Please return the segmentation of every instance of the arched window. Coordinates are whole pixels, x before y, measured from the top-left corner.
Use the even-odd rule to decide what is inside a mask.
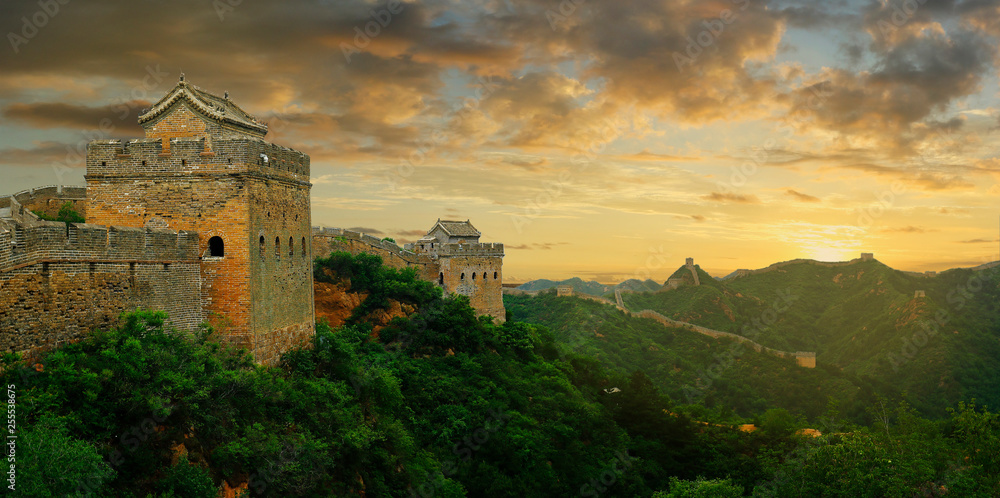
[[[294,256],[294,245],[293,238],[289,236],[288,246],[289,244],[288,251],[288,255],[290,259]]]
[[[302,253],[302,257],[306,257],[307,255],[306,237],[302,237],[301,241],[302,245],[301,247]]]
[[[208,245],[209,247],[209,255],[212,257],[224,257],[224,242],[222,238],[218,236],[214,236],[209,239]]]
[[[475,280],[476,278],[476,274],[474,271],[472,274],[472,280]]]
[[[442,271],[439,275],[439,285],[443,285],[444,283],[444,275]]]
[[[496,280],[498,277],[498,272],[494,272],[493,277]]]
[[[482,280],[485,280],[487,279],[487,274],[485,271],[482,278],[484,279]]]
[[[260,251],[260,258],[263,260],[265,257],[265,238],[262,234],[259,239]]]
[[[276,260],[280,260],[280,256],[281,252],[280,247],[280,237],[276,237],[275,240],[275,254]]]
[[[465,276],[465,273],[461,273],[460,278],[460,280],[464,280]]]

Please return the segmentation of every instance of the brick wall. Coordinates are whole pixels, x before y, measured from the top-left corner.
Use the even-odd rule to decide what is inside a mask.
[[[64,223],[38,222],[25,225],[8,220],[0,222],[0,349],[7,351],[24,351],[79,339],[96,329],[106,329],[114,325],[121,312],[139,308],[167,311],[173,325],[184,330],[194,330],[204,319],[199,293],[200,277],[196,235],[192,233],[79,224],[67,227]]]
[[[90,221],[138,226],[158,226],[199,231],[199,255],[204,256],[202,271],[202,300],[210,321],[219,326],[230,340],[251,350],[261,363],[275,360],[275,343],[305,343],[314,330],[308,155],[249,136],[233,138],[191,137],[171,138],[166,150],[163,141],[152,138],[128,141],[95,141],[88,147],[88,192]],[[210,242],[214,236],[223,239],[224,258],[211,257]],[[174,111],[179,122],[196,118]],[[281,241],[280,259],[275,254],[275,237]],[[293,241],[295,256],[288,257],[289,239]],[[259,238],[265,238],[263,255]]]
[[[328,257],[333,251],[345,251],[355,255],[362,253],[375,254],[381,257],[385,266],[397,268],[417,267],[419,277],[425,280],[436,282],[439,271],[438,263],[427,256],[402,249],[394,243],[382,240],[373,236],[352,231],[335,228],[313,228],[312,233],[312,239],[313,251],[316,257]]]
[[[476,309],[479,315],[491,315],[501,323],[505,321],[506,315],[502,300],[502,259],[497,257],[484,255],[440,257],[439,282],[443,275],[443,288],[446,293],[454,292],[468,297],[472,306]]]
[[[250,221],[250,230],[255,240],[251,268],[252,329],[255,333],[253,350],[258,360],[266,364],[277,357],[283,345],[300,345],[306,343],[314,333],[314,299],[309,189],[286,179],[255,179],[248,182]]]
[[[503,244],[443,244],[436,246],[434,252],[415,252],[400,248],[394,243],[382,241],[376,237],[351,231],[333,228],[313,229],[313,245],[316,256],[325,257],[338,249],[352,254],[367,253],[381,256],[385,265],[396,268],[417,267],[421,278],[441,286],[446,294],[454,292],[467,296],[479,315],[490,315],[502,323],[506,316],[502,298],[502,266]]]
[[[0,197],[0,209],[9,208],[12,203],[12,198],[26,209],[30,211],[38,211],[50,216],[55,216],[63,205],[68,202],[72,205],[73,209],[85,217],[86,213],[86,188],[77,186],[63,186],[52,186],[38,187],[11,195]]]

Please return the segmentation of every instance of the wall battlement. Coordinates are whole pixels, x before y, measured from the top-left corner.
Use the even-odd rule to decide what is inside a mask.
[[[0,222],[0,272],[32,262],[47,260],[98,262],[118,261],[127,262],[131,261],[162,262],[198,261],[199,235],[194,232],[144,228],[105,226],[86,224],[67,224],[60,222],[36,221],[25,224],[10,220]]]
[[[225,326],[225,340],[248,348],[259,363],[275,364],[285,350],[307,343],[314,332],[312,269],[307,237],[310,233],[310,159],[306,154],[262,140],[268,128],[224,96],[218,97],[185,82],[183,78],[172,91],[139,117],[146,138],[131,140],[97,140],[87,144],[87,188],[47,187],[0,198],[0,350],[23,351],[81,338],[96,329],[113,328],[122,312],[138,309],[163,310],[180,330],[195,330],[206,318]],[[68,224],[40,221],[32,210],[53,216],[67,201],[91,223]]]
[[[427,244],[421,243],[411,243],[404,246],[405,250],[419,254],[426,254],[432,257],[441,256],[491,256],[504,257],[504,245],[501,243],[449,243],[433,244],[433,247]]]
[[[170,139],[168,152],[164,153],[162,139],[148,138],[129,140],[101,140],[91,142],[88,146],[87,170],[90,177],[164,174],[211,174],[254,173],[272,177],[282,177],[301,182],[309,182],[310,159],[306,154],[252,137],[218,139],[210,141],[206,138],[183,137]]]
[[[0,209],[10,208],[13,201],[30,209],[37,201],[52,198],[69,201],[85,201],[86,197],[86,187],[82,186],[73,186],[52,185],[48,186],[37,187],[12,194],[0,196]]]
[[[371,235],[349,230],[337,228],[317,227],[312,227],[312,233],[313,237],[333,239],[339,237],[360,242],[395,255],[403,260],[412,264],[432,264],[431,260],[425,256],[406,249],[401,248],[394,243],[380,239]],[[318,256],[328,256],[328,254],[324,255],[317,252]]]
[[[344,229],[312,227],[313,253],[319,257],[325,257],[335,250],[347,251],[352,254],[367,253],[381,256],[385,265],[394,268],[416,268],[420,277],[441,286],[446,294],[453,292],[467,296],[471,304],[480,315],[489,315],[502,322],[507,318],[502,301],[502,270],[503,244],[495,243],[451,243],[435,244],[432,250],[429,246],[425,252],[419,244],[407,244],[403,249],[394,243],[366,234]]]

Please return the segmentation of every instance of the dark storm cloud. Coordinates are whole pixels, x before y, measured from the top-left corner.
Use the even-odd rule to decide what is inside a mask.
[[[863,48],[878,59],[867,71],[831,68],[806,78],[821,84],[825,96],[820,106],[810,106],[816,86],[783,96],[775,73],[763,66],[775,56],[786,28],[832,28],[879,35],[878,20],[893,14],[891,6],[875,2],[860,10],[845,2],[719,0],[692,2],[633,0],[625,2],[555,2],[544,0],[457,3],[438,0],[405,4],[382,25],[371,14],[383,15],[384,2],[355,1],[244,2],[220,13],[206,0],[129,2],[96,0],[68,3],[17,52],[0,49],[0,89],[26,88],[25,80],[52,90],[71,81],[94,81],[100,97],[90,108],[50,90],[45,101],[22,105],[0,97],[6,118],[38,127],[94,127],[94,118],[120,100],[154,100],[168,90],[182,70],[193,83],[217,94],[225,91],[258,117],[280,116],[282,128],[272,125],[272,138],[322,158],[381,158],[394,161],[427,144],[436,129],[448,132],[426,154],[459,153],[484,145],[577,147],[603,140],[595,124],[648,112],[690,123],[756,118],[786,109],[804,122],[849,135],[872,136],[899,148],[947,132],[961,133],[962,122],[933,114],[976,90],[993,64],[985,27],[952,33],[917,32],[938,15],[973,19],[995,10],[995,2],[928,2],[890,37]],[[38,6],[30,2],[0,3],[0,28],[16,31],[23,16],[31,16]],[[475,97],[476,106],[457,111],[457,97],[444,81],[454,68],[469,85],[460,91]],[[515,165],[530,171],[546,170],[549,163],[513,159],[494,166]],[[486,93],[474,81],[485,76],[496,82]],[[846,54],[855,63],[864,57],[854,45]],[[149,86],[150,71],[170,77]],[[573,61],[575,70],[564,72],[559,64]],[[789,155],[789,164],[807,159]]]
[[[864,10],[864,28],[871,40],[866,47],[852,41],[843,47],[850,63],[855,66],[867,53],[875,62],[863,70],[828,67],[811,78],[814,84],[804,87],[793,93],[791,113],[808,123],[841,133],[845,136],[869,138],[900,152],[906,152],[923,143],[948,140],[947,134],[959,132],[965,121],[954,117],[941,120],[935,117],[956,101],[980,91],[984,78],[993,68],[994,40],[967,24],[945,30],[940,23],[957,19],[960,14],[983,10],[985,2],[915,2],[903,12],[901,5],[893,2],[872,2]]]
[[[11,147],[0,149],[0,164],[17,165],[33,165],[48,164],[65,159],[67,155],[67,145],[59,142],[47,141],[38,143],[32,148],[21,148]]]
[[[150,104],[148,101],[132,101],[117,104],[94,107],[61,103],[38,103],[26,104],[16,103],[5,106],[0,113],[4,118],[20,122],[36,128],[58,128],[83,129],[106,128],[116,124],[121,126],[120,133],[133,135],[141,133],[141,128],[134,117],[138,110],[148,108]]]

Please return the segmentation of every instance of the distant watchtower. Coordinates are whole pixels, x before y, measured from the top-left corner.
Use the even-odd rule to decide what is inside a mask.
[[[228,92],[221,98],[186,82],[182,74],[179,82],[166,96],[138,117],[146,135],[143,139],[125,141],[94,141],[88,145],[87,171],[88,223],[198,231],[201,260],[201,296],[208,319],[224,326],[223,331],[234,341],[250,349],[259,363],[272,364],[284,350],[308,340],[314,332],[313,291],[310,216],[310,158],[303,153],[264,141],[268,128],[229,99]]]
[[[487,244],[478,242],[481,234],[469,221],[444,221],[439,219],[426,235],[413,244],[407,244],[405,248],[419,254],[425,254],[438,261],[439,271],[437,282],[448,293],[455,292],[469,297],[470,303],[482,315],[491,315],[500,322],[506,321],[502,298],[502,261],[504,254],[503,244],[497,243]]]

